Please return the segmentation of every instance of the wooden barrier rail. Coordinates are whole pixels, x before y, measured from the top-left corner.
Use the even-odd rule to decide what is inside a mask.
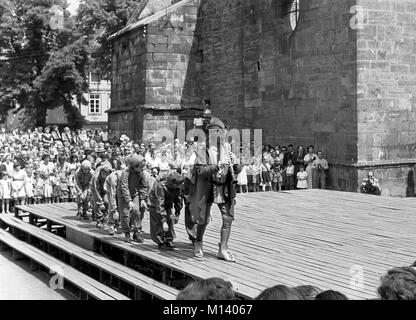
[[[0,241],[5,249],[8,247],[12,249],[13,256],[15,259],[24,258],[29,259],[31,263],[31,267],[33,271],[42,267],[49,271],[57,272],[59,268],[59,275],[62,277],[64,288],[70,292],[74,293],[74,287],[78,291],[75,293],[79,298],[88,300],[92,299],[105,300],[129,300],[127,297],[73,268],[65,264],[61,261],[46,254],[41,250],[34,247],[16,238],[5,230],[0,229]]]
[[[115,238],[106,236],[98,232],[93,235],[85,228],[81,228],[72,220],[65,220],[60,217],[52,217],[41,209],[34,206],[17,206],[15,214],[16,218],[22,220],[27,217],[30,223],[37,227],[49,226],[45,230],[65,238],[70,242],[85,249],[96,252],[109,259],[144,275],[162,284],[166,285],[166,289],[170,288],[170,292],[177,292],[182,289],[190,282],[199,279],[194,277],[192,273],[180,269],[168,263],[164,264],[158,259],[154,258],[138,253],[134,248]],[[238,298],[244,298],[239,293]]]
[[[100,282],[115,289],[130,298],[137,300],[149,299],[153,298],[167,300],[174,300],[178,292],[177,290],[154,280],[129,268],[112,261],[94,252],[81,248],[74,244],[54,234],[25,222],[19,219],[6,216],[0,216],[3,227],[8,227],[10,232],[16,237],[32,245],[79,270]]]

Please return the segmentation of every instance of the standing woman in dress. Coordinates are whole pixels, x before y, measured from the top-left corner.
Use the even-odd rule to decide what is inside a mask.
[[[313,162],[316,158],[317,157],[315,153],[314,152],[314,145],[313,147],[312,145],[308,147],[308,154],[305,155],[304,159],[304,163],[306,167],[306,171],[308,176],[307,179],[308,188],[310,189],[314,188],[313,181],[314,181],[313,177],[314,171],[312,167],[312,164]]]
[[[20,205],[25,202],[26,194],[25,188],[26,180],[26,172],[23,170],[21,170],[21,166],[19,162],[14,163],[14,170],[11,176],[12,180],[12,197],[14,200],[14,206],[19,205]]]

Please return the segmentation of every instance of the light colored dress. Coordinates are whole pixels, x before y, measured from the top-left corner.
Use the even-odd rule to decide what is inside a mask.
[[[170,167],[169,163],[167,159],[159,159],[158,164],[159,169],[161,173],[165,172],[169,172],[170,171]]]
[[[308,188],[313,188],[313,171],[312,164],[314,159],[316,159],[316,154],[314,154],[310,155],[309,153],[305,155],[304,160],[307,164],[307,166],[305,170],[307,172],[308,176],[307,180]]]
[[[4,162],[4,164],[6,168],[7,173],[10,175],[14,172],[14,163],[12,162],[6,163],[8,162]]]
[[[48,162],[48,164],[45,164],[44,161],[42,161],[39,166],[39,172],[49,173],[47,174],[49,174],[53,172],[55,167],[53,163],[54,162]]]
[[[48,178],[44,180],[44,196],[45,198],[49,198],[52,197],[53,193],[53,188],[52,181],[51,177],[48,177]]]
[[[42,199],[44,196],[44,181],[42,178],[38,177],[34,182],[34,198],[38,199]]]
[[[30,198],[32,198],[34,195],[34,189],[33,184],[34,186],[34,181],[33,177],[26,177],[25,188],[26,196]]]
[[[12,174],[12,197],[15,198],[21,198],[26,196],[26,192],[24,186],[25,186],[26,174],[24,170],[20,170],[18,171],[14,171]]]
[[[247,167],[248,166],[244,165],[241,170],[237,177],[238,185],[243,186],[241,185],[246,185],[248,184],[247,173]]]
[[[1,190],[2,188],[2,193],[3,197],[2,198],[6,200],[11,199],[11,180],[9,179],[2,179],[1,181],[0,179]]]
[[[298,172],[297,175],[298,182],[297,183],[297,188],[300,189],[307,189],[308,187],[308,180],[307,182],[308,175],[306,171],[302,171],[304,172]]]

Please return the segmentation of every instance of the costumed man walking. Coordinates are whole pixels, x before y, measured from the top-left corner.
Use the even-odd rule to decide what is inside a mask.
[[[107,223],[109,227],[109,235],[115,235],[115,229],[119,227],[119,223],[120,217],[118,209],[117,200],[117,186],[119,182],[121,175],[123,171],[119,170],[111,173],[106,179],[104,183],[104,190],[106,194],[108,201],[108,216]]]
[[[213,203],[217,204],[222,216],[222,227],[220,233],[220,242],[217,257],[228,262],[235,262],[235,258],[228,248],[228,243],[231,231],[231,226],[234,219],[235,191],[236,175],[241,171],[240,166],[232,164],[231,147],[227,141],[218,146],[210,146],[205,160],[200,150],[197,155],[196,164],[193,169],[192,185],[189,196],[192,219],[198,224],[196,239],[194,246],[194,256],[197,258],[203,258],[203,237],[207,226],[210,220],[210,211]],[[226,135],[225,126],[218,118],[212,118],[207,128],[210,130],[221,130]]]
[[[74,176],[74,185],[76,192],[76,201],[78,209],[77,217],[82,218],[88,220],[87,212],[89,208],[90,196],[90,192],[92,177],[94,172],[91,167],[91,163],[87,160],[82,162],[80,169],[79,167]]]
[[[150,227],[151,239],[157,244],[159,249],[166,247],[172,250],[173,246],[173,241],[176,237],[174,225],[178,223],[179,218],[183,205],[183,201],[181,193],[181,188],[183,185],[184,180],[182,176],[175,171],[170,172],[170,173],[163,175],[156,179],[150,192],[149,199]]]
[[[184,218],[185,222],[185,228],[187,232],[189,240],[195,245],[197,230],[198,224],[192,219],[192,215],[190,209],[190,199],[191,191],[193,187],[192,176],[193,168],[191,167],[188,173],[182,173],[184,178],[184,188],[183,195],[184,193],[185,214]]]
[[[148,193],[150,189],[150,174],[144,170],[146,165],[144,157],[134,154],[128,159],[129,167],[122,172],[117,189],[117,194],[118,202],[121,218],[122,231],[125,235],[125,241],[130,243],[130,232],[133,231],[133,238],[136,242],[143,243],[144,241],[140,234],[142,227],[142,222],[144,214],[147,209]]]
[[[105,191],[104,186],[106,178],[112,173],[112,166],[108,161],[104,161],[96,170],[92,178],[91,189],[93,204],[93,219],[97,221],[97,228],[102,229],[104,226],[104,222],[107,217],[108,207],[108,198]]]

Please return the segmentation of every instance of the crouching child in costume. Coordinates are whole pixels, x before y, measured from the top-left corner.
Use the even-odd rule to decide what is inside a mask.
[[[106,179],[104,185],[104,190],[106,194],[108,201],[108,216],[107,223],[109,227],[109,235],[115,235],[115,229],[119,227],[120,216],[119,215],[117,201],[117,186],[119,182],[121,175],[123,171],[119,170],[111,173]]]
[[[122,172],[117,189],[117,194],[118,202],[121,218],[122,231],[125,235],[125,241],[130,243],[130,232],[133,232],[133,240],[143,244],[143,239],[140,234],[142,227],[142,220],[147,209],[148,193],[150,189],[150,174],[144,170],[146,165],[144,157],[136,155],[133,155],[128,159],[129,167]]]
[[[87,220],[89,219],[87,213],[89,209],[90,199],[90,193],[92,177],[94,172],[91,167],[91,163],[87,160],[82,162],[80,169],[79,167],[74,176],[74,186],[76,193],[76,199],[78,210],[77,216],[78,216]]]
[[[104,223],[107,217],[108,207],[108,199],[105,192],[104,187],[105,181],[108,176],[112,173],[112,167],[110,163],[106,161],[101,164],[96,170],[92,178],[91,189],[92,196],[93,202],[93,219],[97,221],[97,228],[103,229]]]
[[[173,248],[173,241],[176,236],[174,226],[178,221],[183,205],[183,201],[181,193],[181,188],[184,182],[184,178],[178,173],[174,171],[170,173],[161,175],[155,182],[150,192],[149,199],[150,227],[151,239],[157,244],[159,249],[161,249],[166,246],[168,248]],[[174,208],[175,212],[171,212]]]

